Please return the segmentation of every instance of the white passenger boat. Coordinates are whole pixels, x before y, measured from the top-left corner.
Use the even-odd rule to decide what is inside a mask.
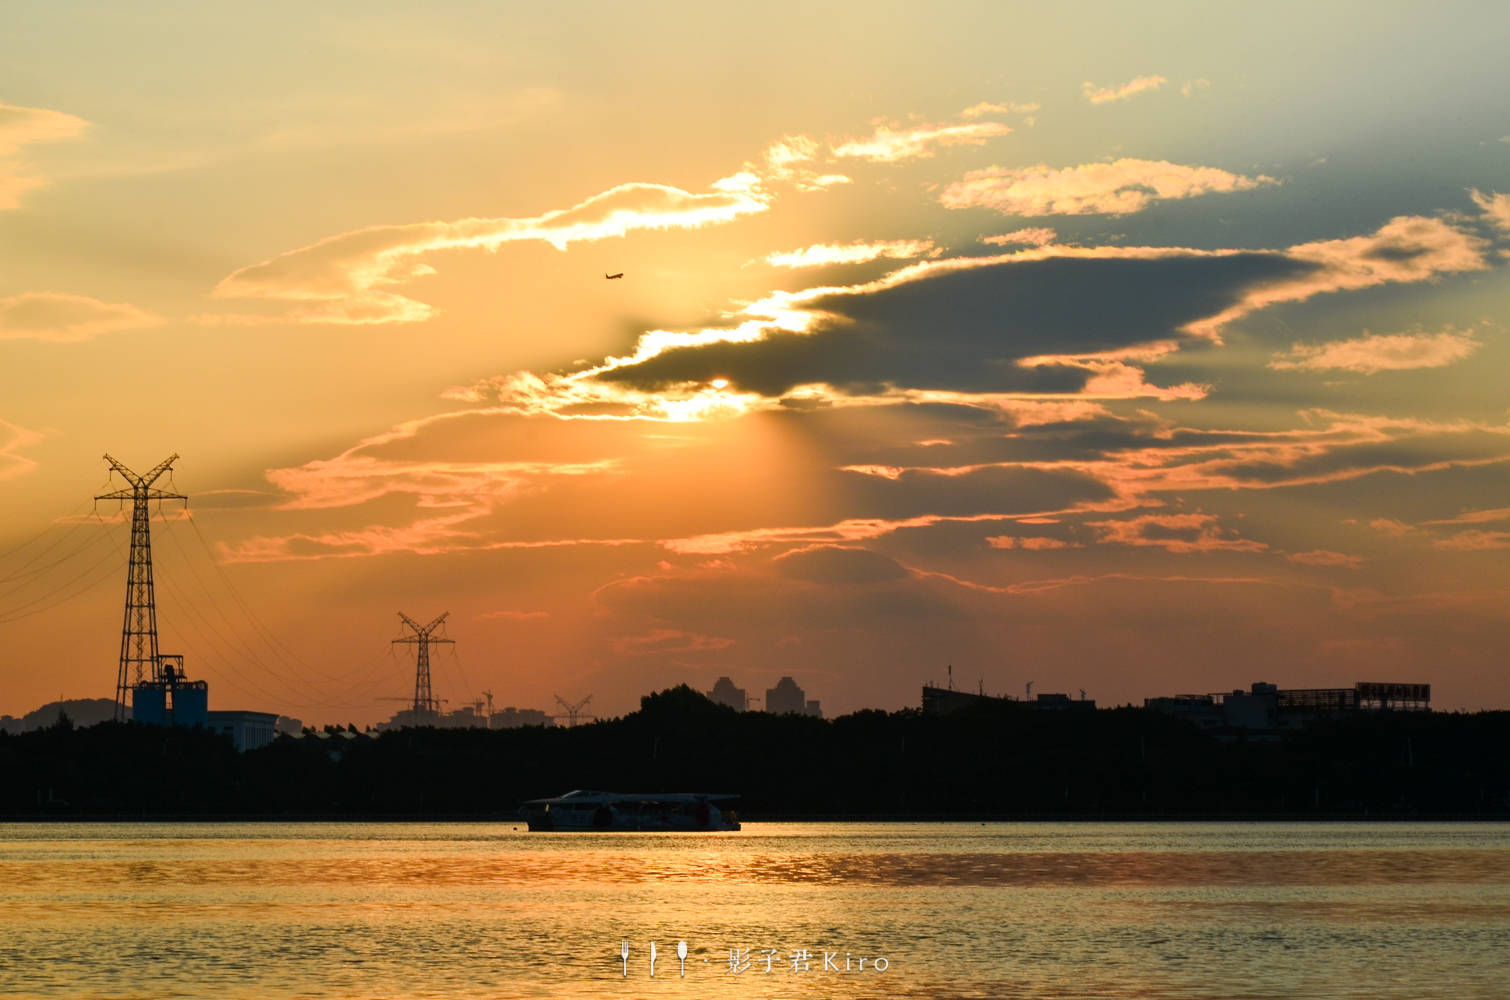
[[[529,800],[521,808],[530,831],[703,831],[740,830],[740,824],[733,810],[718,805],[739,798],[733,794],[679,793],[622,793],[599,791],[575,790],[558,797]]]

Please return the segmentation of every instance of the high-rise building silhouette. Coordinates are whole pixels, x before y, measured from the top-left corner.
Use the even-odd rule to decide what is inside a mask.
[[[715,683],[709,694],[709,698],[716,703],[727,706],[739,712],[747,711],[748,704],[748,697],[745,689],[737,687],[728,676],[721,676]]]
[[[793,714],[806,715],[821,718],[821,709],[818,700],[807,700],[804,692],[790,676],[783,676],[774,687],[767,689],[765,701],[765,711],[776,714]]]

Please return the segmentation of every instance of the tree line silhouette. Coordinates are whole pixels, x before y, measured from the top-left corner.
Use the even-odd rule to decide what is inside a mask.
[[[1133,707],[1084,712],[1035,711],[1010,702],[988,702],[944,716],[868,710],[830,720],[732,711],[683,686],[643,697],[639,712],[575,728],[411,729],[365,734],[334,728],[238,754],[226,738],[206,730],[109,723],[76,729],[66,718],[50,728],[0,737],[0,817],[517,819],[520,802],[581,787],[632,792],[738,792],[744,820],[816,818],[1370,818],[1453,817],[1510,818],[1510,713],[1361,712],[1317,722],[1280,740],[1220,741],[1180,719]]]

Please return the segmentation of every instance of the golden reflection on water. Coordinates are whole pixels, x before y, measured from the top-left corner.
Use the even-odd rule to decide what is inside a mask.
[[[1510,966],[1510,829],[1496,825],[1110,824],[751,824],[730,834],[528,834],[507,824],[68,824],[0,826],[0,996],[95,997],[706,997],[1354,997],[1504,996],[1500,970]],[[807,972],[791,967],[799,948],[814,954]],[[731,948],[752,961],[738,974],[731,972]],[[657,943],[656,977],[649,978],[649,942]],[[688,942],[685,978],[674,950]],[[630,942],[629,977],[619,948]]]

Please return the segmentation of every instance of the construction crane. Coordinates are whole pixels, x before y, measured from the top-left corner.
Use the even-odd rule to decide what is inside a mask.
[[[558,716],[555,718],[566,718],[568,726],[575,727],[583,716],[582,709],[591,701],[592,695],[590,694],[575,704],[570,704],[558,695],[554,696],[557,702],[565,712],[565,716]],[[594,716],[585,716],[591,720]]]

